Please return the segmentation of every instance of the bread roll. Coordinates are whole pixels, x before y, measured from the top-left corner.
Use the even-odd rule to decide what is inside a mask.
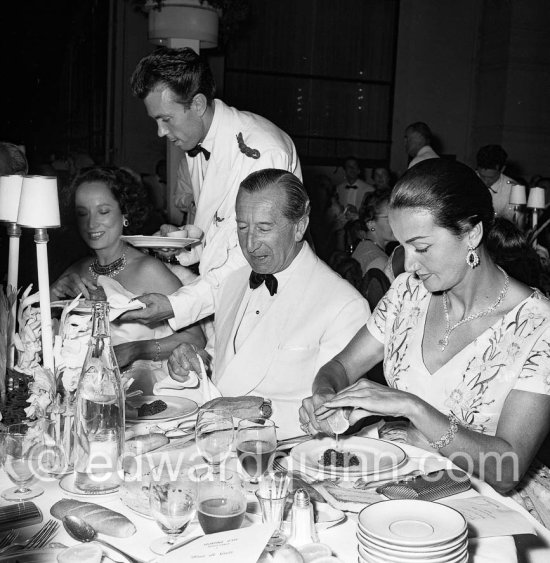
[[[145,453],[161,447],[169,443],[169,439],[164,434],[158,433],[152,433],[150,434],[141,435],[130,439],[125,442],[125,449],[126,451],[137,455]]]
[[[68,515],[77,516],[92,526],[97,532],[116,537],[123,538],[132,536],[136,531],[134,524],[125,516],[119,513],[97,504],[89,502],[85,502],[69,499],[62,499],[54,504],[50,510],[51,515],[60,520]]]
[[[270,401],[258,396],[240,396],[236,397],[221,397],[213,399],[203,404],[201,408],[204,409],[212,408],[219,409],[224,409],[230,412],[233,417],[238,418],[271,418],[272,410]]]

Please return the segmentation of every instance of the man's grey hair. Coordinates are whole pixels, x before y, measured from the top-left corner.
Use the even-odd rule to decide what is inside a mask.
[[[286,202],[281,210],[284,217],[296,224],[303,217],[310,214],[310,203],[308,195],[301,181],[293,174],[285,170],[275,169],[264,169],[252,173],[241,182],[239,189],[249,193],[259,192],[271,187],[276,187],[285,193],[286,197]]]

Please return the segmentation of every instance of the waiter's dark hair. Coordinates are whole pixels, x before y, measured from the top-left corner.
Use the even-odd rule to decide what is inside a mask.
[[[494,221],[494,212],[492,200],[489,190],[475,172],[465,164],[447,159],[429,159],[419,163],[410,169],[402,176],[393,189],[389,205],[390,209],[415,209],[428,211],[433,217],[435,224],[450,231],[456,236],[463,236],[480,221],[483,226],[483,234],[484,240],[493,227]]]
[[[261,191],[271,187],[275,187],[286,193],[286,201],[281,211],[284,217],[296,224],[301,218],[310,213],[310,202],[306,191],[301,181],[293,174],[287,171],[278,169],[264,169],[252,173],[243,180],[240,185],[239,191],[245,191],[249,193],[253,193]]]
[[[165,47],[158,47],[149,55],[141,59],[131,77],[131,86],[133,94],[140,99],[145,98],[149,93],[157,88],[169,88],[177,97],[176,101],[188,109],[192,102],[194,96],[199,93],[205,96],[209,105],[214,101],[215,91],[215,82],[210,68],[205,60],[190,48],[172,49]]]

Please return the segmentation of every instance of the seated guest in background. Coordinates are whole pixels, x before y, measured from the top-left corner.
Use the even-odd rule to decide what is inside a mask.
[[[250,174],[241,184],[237,195],[236,214],[239,243],[249,265],[236,271],[225,280],[217,294],[214,341],[209,341],[208,349],[213,355],[213,381],[224,396],[259,395],[272,400],[273,418],[278,426],[277,434],[282,438],[299,435],[298,408],[302,399],[311,394],[311,384],[318,369],[332,356],[343,349],[353,335],[364,323],[370,312],[367,304],[356,290],[332,271],[325,263],[318,259],[303,238],[308,223],[309,199],[298,177],[283,170],[267,169]],[[193,346],[183,344],[176,349],[169,360],[170,373],[175,380],[186,382],[190,368],[200,372]]]
[[[335,233],[337,229],[337,223],[338,219],[343,213],[343,207],[339,204],[335,189],[329,177],[324,174],[318,174],[314,179],[308,190],[311,203],[311,210],[309,227],[315,247],[315,252],[322,260],[327,261],[335,248]]]
[[[339,203],[344,207],[349,205],[354,207],[359,210],[364,198],[367,193],[374,191],[374,187],[364,181],[360,178],[362,169],[359,159],[352,157],[347,157],[343,163],[343,168],[345,176],[345,181],[337,186],[337,191]]]
[[[313,396],[304,400],[300,413],[301,422],[316,433],[323,429],[326,417],[342,406],[352,408],[350,424],[368,415],[407,417],[410,421],[409,442],[422,447],[431,447],[452,458],[454,463],[479,476],[500,492],[512,490],[529,467],[550,427],[550,387],[547,380],[550,367],[550,303],[541,293],[508,276],[491,258],[485,243],[495,221],[491,197],[473,170],[461,163],[440,159],[420,163],[405,174],[394,188],[390,202],[390,221],[397,238],[405,248],[407,273],[397,278],[366,324],[343,351],[321,368],[313,383]],[[387,387],[358,378],[383,358]]]
[[[506,219],[498,217],[495,220],[495,227],[489,232],[486,243],[487,249],[495,263],[503,268],[513,278],[533,288],[541,288],[541,277],[542,269],[541,260],[536,251],[528,241],[524,233],[512,222]]]
[[[390,170],[385,167],[378,167],[373,170],[372,177],[374,186],[377,191],[382,190],[390,190],[393,186],[392,176]]]
[[[364,275],[370,268],[384,269],[388,260],[388,256],[385,251],[386,245],[390,242],[396,240],[388,219],[388,205],[391,193],[388,189],[366,196],[362,211],[366,229],[363,233],[363,240],[358,244],[351,256],[360,263],[361,269]]]
[[[14,144],[6,142],[0,142],[0,176],[5,175],[24,175],[28,173],[28,165],[26,157],[23,150]]]
[[[50,292],[52,300],[72,298],[81,293],[88,299],[91,291],[97,289],[98,275],[105,275],[117,281],[127,290],[136,295],[151,291],[168,294],[178,289],[181,284],[160,260],[146,254],[123,242],[120,235],[139,233],[148,213],[146,194],[142,185],[133,175],[123,169],[112,167],[94,167],[79,174],[72,183],[72,191],[77,224],[80,235],[93,254],[74,263],[51,285]],[[182,341],[189,341],[199,345],[204,344],[204,338],[200,327],[192,327],[186,331],[174,333],[166,321],[150,327],[134,322],[114,322],[112,326],[112,339],[120,366],[124,367],[139,359],[159,361],[166,360],[176,344]]]
[[[430,145],[432,141],[432,132],[426,123],[422,122],[416,122],[411,124],[406,128],[404,137],[405,143],[405,150],[410,159],[408,166],[410,168],[415,165],[424,160],[438,158],[439,156]]]
[[[487,145],[480,148],[476,157],[476,167],[478,175],[489,190],[492,198],[494,210],[497,216],[512,220],[514,215],[514,206],[509,203],[512,185],[517,184],[514,180],[503,174],[503,172],[508,156],[505,150],[499,145]]]

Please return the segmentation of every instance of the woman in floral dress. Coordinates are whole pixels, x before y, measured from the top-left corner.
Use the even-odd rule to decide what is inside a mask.
[[[512,489],[527,470],[550,427],[550,302],[539,292],[511,278],[493,261],[485,246],[486,235],[493,228],[494,214],[490,193],[472,170],[463,164],[443,159],[426,161],[409,170],[394,188],[390,203],[390,223],[397,238],[404,247],[406,273],[398,277],[371,317],[346,348],[318,372],[313,387],[313,396],[303,401],[300,418],[304,428],[313,433],[321,431],[336,408],[352,408],[350,423],[372,414],[408,418],[414,431],[409,433],[409,440],[416,445],[433,447],[502,492]],[[381,386],[360,377],[382,358],[388,387]]]

